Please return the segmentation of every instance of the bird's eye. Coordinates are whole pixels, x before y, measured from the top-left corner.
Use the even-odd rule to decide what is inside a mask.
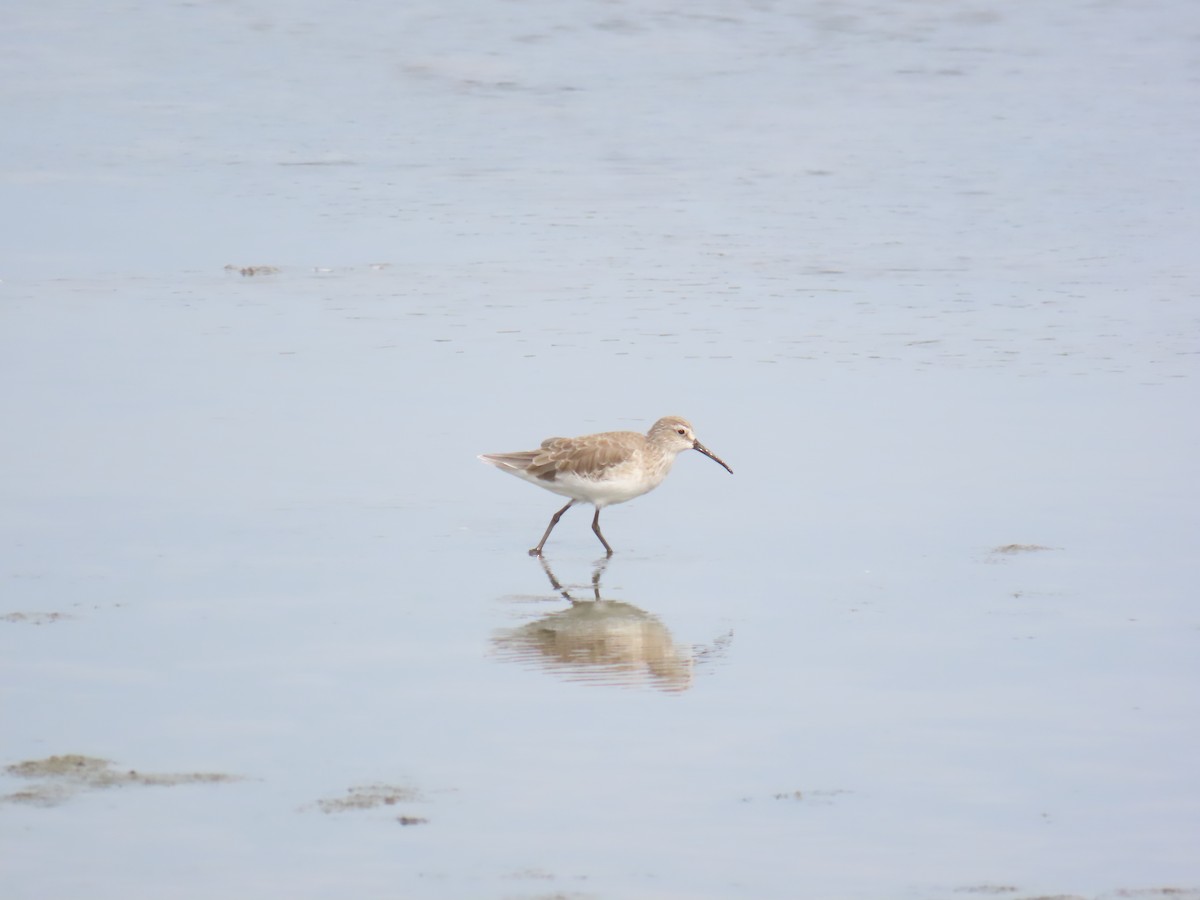
[[[676,429],[678,434],[682,436],[682,435],[686,435],[686,429],[682,427],[680,427]]]

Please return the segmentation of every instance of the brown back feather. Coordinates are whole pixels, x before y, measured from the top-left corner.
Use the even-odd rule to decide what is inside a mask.
[[[616,438],[625,434],[619,432],[608,435],[590,436],[586,442],[571,438],[554,438],[543,442],[541,451],[535,458],[529,469],[541,479],[551,481],[560,473],[597,475],[626,461],[630,455],[630,446]],[[633,435],[640,439],[642,435]]]

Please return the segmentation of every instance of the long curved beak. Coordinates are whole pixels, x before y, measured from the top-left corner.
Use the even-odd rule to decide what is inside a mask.
[[[697,440],[693,443],[693,448],[722,466],[731,474],[733,474],[731,467],[718,457]]]

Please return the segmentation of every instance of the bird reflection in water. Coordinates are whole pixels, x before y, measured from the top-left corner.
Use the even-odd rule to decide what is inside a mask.
[[[719,639],[710,649],[698,651],[690,646],[675,644],[668,629],[658,618],[628,603],[601,598],[601,579],[609,561],[603,558],[592,572],[591,599],[576,599],[555,575],[543,557],[541,563],[552,586],[572,606],[519,627],[497,631],[492,640],[498,656],[518,662],[535,664],[568,680],[622,686],[647,686],[670,692],[682,692],[691,686],[696,662],[720,652],[729,636]]]

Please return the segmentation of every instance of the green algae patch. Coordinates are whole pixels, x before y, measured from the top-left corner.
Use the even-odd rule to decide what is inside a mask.
[[[55,806],[83,791],[128,786],[171,786],[202,783],[223,783],[241,780],[239,776],[220,773],[153,773],[115,768],[111,761],[78,754],[65,754],[13,764],[4,768],[5,774],[15,777],[42,780],[40,784],[0,797],[0,802],[19,803],[41,806]]]

